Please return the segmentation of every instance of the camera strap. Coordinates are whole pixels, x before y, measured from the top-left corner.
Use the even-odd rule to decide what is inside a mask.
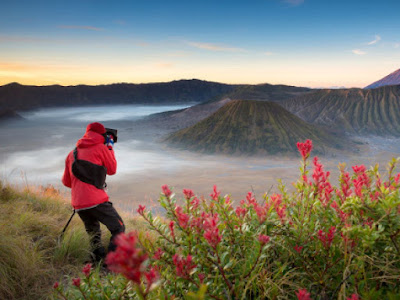
[[[74,157],[74,161],[72,165],[72,171],[73,175],[81,181],[92,185],[99,189],[104,189],[107,185],[105,181],[106,179],[107,170],[104,166],[98,165],[86,160],[82,160],[78,159],[78,151],[76,146],[73,153]]]

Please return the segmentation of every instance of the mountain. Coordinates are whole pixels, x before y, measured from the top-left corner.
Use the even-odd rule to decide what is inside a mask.
[[[350,133],[388,135],[400,136],[400,86],[385,86],[380,88],[372,89],[319,90],[296,98],[279,103],[285,108],[307,122],[314,124],[323,125]]]
[[[364,88],[367,89],[372,89],[384,86],[393,85],[400,85],[400,69],[398,69],[398,70],[375,82]]]
[[[312,138],[316,153],[324,154],[331,148],[344,148],[341,139],[316,126],[308,124],[276,103],[263,101],[241,100],[232,100],[209,117],[190,127],[183,129],[168,136],[165,141],[180,148],[211,153],[242,154],[273,154],[297,152],[296,142]]]
[[[142,104],[182,103],[203,102],[224,94],[228,93],[234,90],[238,86],[197,80],[182,80],[163,83],[135,84],[125,84],[127,83],[93,86],[82,85],[74,86],[61,86],[57,85],[49,86],[27,86],[14,83],[2,86],[0,86],[0,112],[6,109],[13,110],[20,110],[44,107],[110,104],[131,104],[135,103]]]
[[[278,102],[296,97],[312,91],[312,89],[300,87],[281,85],[260,84],[258,85],[245,85],[239,86],[234,90],[230,93],[223,95],[227,98],[230,98],[234,100],[246,100],[269,101]]]

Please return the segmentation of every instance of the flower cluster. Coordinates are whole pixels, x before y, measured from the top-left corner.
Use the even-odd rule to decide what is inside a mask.
[[[142,275],[145,271],[145,267],[144,262],[147,260],[148,256],[143,249],[137,247],[137,238],[135,232],[131,232],[127,234],[122,233],[117,236],[115,240],[117,247],[115,251],[108,254],[106,258],[106,263],[109,269],[114,272],[123,274],[127,278],[140,285]]]
[[[173,257],[173,263],[174,263],[177,276],[187,279],[190,277],[192,271],[196,266],[197,265],[193,263],[191,254],[190,256],[189,254],[186,258],[181,256],[177,254],[176,253]]]

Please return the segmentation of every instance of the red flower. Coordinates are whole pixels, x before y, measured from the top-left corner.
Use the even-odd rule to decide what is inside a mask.
[[[82,280],[78,277],[79,278],[73,278],[72,281],[73,285],[77,287],[80,287],[81,281]]]
[[[251,193],[253,192],[248,192],[246,198],[248,205],[256,205],[257,203],[255,198],[253,194]]]
[[[91,272],[92,265],[93,264],[89,263],[87,264],[83,267],[82,271],[85,275],[86,277],[90,277],[89,276]]]
[[[59,285],[59,282],[56,281],[53,286],[54,289],[58,289]]]
[[[177,276],[187,279],[189,278],[191,272],[196,266],[192,261],[192,256],[188,255],[186,259],[184,257],[180,257],[177,253],[173,257],[173,262],[176,268],[176,272]]]
[[[140,284],[141,280],[141,276],[143,272],[144,268],[144,263],[147,259],[147,255],[142,249],[137,247],[137,238],[135,232],[131,232],[127,234],[122,233],[117,236],[115,240],[117,247],[115,251],[108,254],[106,258],[106,264],[110,270],[116,273],[120,273],[137,284]]]
[[[205,278],[205,274],[201,273],[198,274],[198,276],[201,284],[202,283],[203,283]]]
[[[298,246],[297,244],[294,248],[296,252],[297,251],[298,253],[302,253],[301,252],[303,248],[303,246]]]
[[[220,191],[217,191],[217,187],[215,184],[213,188],[213,192],[214,193],[210,194],[211,198],[215,201],[217,201],[220,194]]]
[[[175,238],[174,229],[174,221],[170,221],[169,226],[171,233],[172,237]]]
[[[177,216],[179,224],[182,228],[187,228],[189,221],[189,215],[184,213],[182,207],[178,206],[176,206],[175,212]]]
[[[147,290],[149,290],[152,284],[156,281],[159,276],[156,270],[152,266],[149,271],[144,273],[147,283]]]
[[[146,208],[145,206],[139,205],[139,209],[138,207],[137,212],[141,215],[143,215]]]
[[[163,185],[162,188],[163,193],[168,199],[172,194],[172,193],[168,186],[167,185]]]
[[[195,196],[193,191],[189,189],[183,189],[183,194],[184,194],[186,199],[189,200],[193,197]]]
[[[257,204],[253,206],[255,210],[260,224],[264,223],[264,222],[266,218],[267,212],[267,208],[261,206]]]
[[[219,229],[216,227],[212,227],[214,228],[209,229],[205,232],[203,236],[211,246],[215,249],[216,249],[217,245],[221,242],[222,238],[222,237],[219,233]]]
[[[310,292],[309,294],[306,289],[299,289],[296,293],[297,299],[300,300],[311,300],[310,296]]]
[[[248,209],[244,208],[240,207],[242,206],[238,206],[236,209],[236,215],[240,218],[244,218],[245,214],[246,216],[247,210]]]
[[[266,235],[260,234],[258,238],[258,239],[261,244],[261,245],[265,245],[266,244],[270,241],[270,237]]]
[[[297,147],[303,159],[304,160],[308,158],[312,149],[313,145],[311,140],[307,139],[304,143],[299,142],[297,143]]]
[[[327,233],[320,230],[318,232],[318,238],[322,243],[326,249],[330,248],[331,245],[333,241],[334,236],[336,231],[336,227],[332,226]]]
[[[197,197],[193,197],[195,198],[189,203],[193,206],[192,207],[194,210],[197,209],[200,203],[200,201]]]
[[[363,165],[359,166],[356,165],[352,167],[353,171],[358,175],[359,174],[365,173],[366,169],[367,168]]]
[[[333,189],[331,185],[328,180],[329,176],[330,176],[330,172],[324,172],[323,169],[323,165],[318,162],[318,157],[314,157],[313,164],[314,162],[314,171],[312,176],[314,180],[315,190],[315,194],[319,196],[319,200],[320,200],[324,207],[326,207],[330,200],[332,196]]]
[[[358,295],[354,293],[353,295],[352,293],[352,296],[345,299],[348,300],[359,300],[360,299]]]
[[[153,259],[158,260],[160,260],[162,256],[162,254],[165,252],[160,248],[158,248],[154,254]]]
[[[280,219],[282,224],[284,223],[286,215],[286,204],[281,207],[276,207],[276,211],[278,215],[278,216]]]

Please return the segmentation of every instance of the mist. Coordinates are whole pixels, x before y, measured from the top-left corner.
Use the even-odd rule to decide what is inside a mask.
[[[247,192],[253,191],[260,200],[264,193],[278,191],[277,179],[281,179],[289,186],[298,179],[300,162],[299,157],[237,157],[201,154],[167,147],[161,140],[172,130],[165,128],[156,128],[149,122],[142,122],[151,114],[185,108],[189,106],[177,105],[149,106],[139,105],[119,105],[115,106],[102,106],[42,109],[19,113],[25,119],[0,122],[0,136],[3,143],[0,152],[0,175],[2,180],[7,183],[24,186],[52,184],[68,196],[70,190],[62,186],[61,180],[66,156],[75,146],[76,141],[84,134],[87,124],[96,121],[101,122],[107,127],[118,129],[118,141],[114,148],[118,166],[116,175],[107,177],[109,199],[126,212],[134,212],[140,203],[157,210],[156,202],[163,184],[168,184],[180,198],[183,188],[192,188],[197,195],[208,197],[216,184],[222,195],[230,194],[235,202],[245,198]],[[337,177],[338,173],[336,166],[338,162],[345,162],[349,164],[372,163],[376,161],[387,162],[399,149],[399,139],[369,138],[364,140],[367,150],[355,157],[323,158],[322,163],[333,173],[332,178]]]

